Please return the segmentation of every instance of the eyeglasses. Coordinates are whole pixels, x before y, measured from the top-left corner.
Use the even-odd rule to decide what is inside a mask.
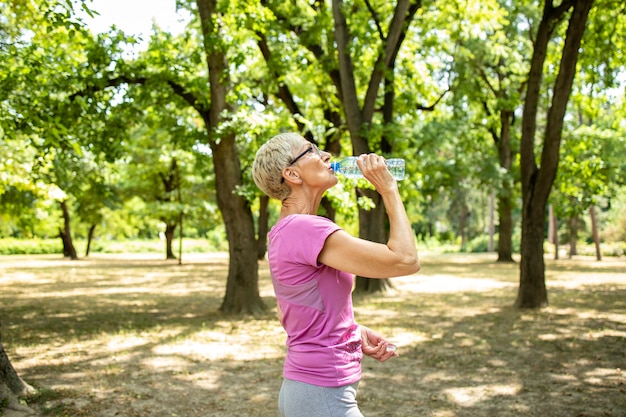
[[[291,160],[287,166],[291,166],[304,156],[309,152],[314,151],[321,159],[322,155],[322,151],[314,144],[310,144],[312,145],[293,159]]]
[[[308,153],[314,151],[320,158],[324,157],[322,155],[322,151],[315,144],[311,144],[311,146],[291,160],[287,166],[291,166]],[[284,183],[284,178],[285,177],[281,178],[281,183]]]

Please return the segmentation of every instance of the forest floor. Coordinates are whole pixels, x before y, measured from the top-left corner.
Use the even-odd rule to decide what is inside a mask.
[[[2,341],[16,371],[40,392],[26,401],[40,415],[79,417],[275,417],[284,351],[285,335],[274,314],[275,302],[266,262],[260,265],[260,293],[269,310],[263,317],[227,317],[218,312],[225,290],[228,263],[225,254],[184,255],[183,265],[151,256],[96,255],[74,262],[51,256],[0,256],[0,297]],[[423,270],[416,275],[392,280],[394,288],[383,296],[354,297],[356,320],[378,331],[398,346],[399,357],[382,364],[365,357],[358,400],[365,417],[485,417],[562,417],[626,417],[626,259],[607,258],[601,262],[585,258],[547,262],[547,283],[550,306],[539,311],[517,311],[511,307],[517,294],[519,265],[494,263],[494,255],[438,254],[422,253]]]

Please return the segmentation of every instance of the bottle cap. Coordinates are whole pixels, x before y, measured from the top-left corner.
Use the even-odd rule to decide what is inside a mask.
[[[332,162],[330,163],[330,167],[335,173],[338,170],[339,166],[339,162]]]

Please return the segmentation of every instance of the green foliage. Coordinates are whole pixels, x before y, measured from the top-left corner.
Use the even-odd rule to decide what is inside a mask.
[[[81,239],[92,224],[102,239],[156,238],[166,222],[175,222],[183,213],[186,235],[211,239],[211,246],[224,247],[222,226],[216,202],[212,144],[219,144],[221,135],[235,131],[243,181],[236,191],[254,206],[259,192],[251,181],[249,168],[258,146],[278,131],[297,130],[311,134],[316,141],[341,156],[352,153],[337,86],[337,58],[330,2],[218,2],[223,14],[222,31],[214,46],[226,51],[229,62],[228,109],[208,137],[205,113],[212,105],[207,89],[207,66],[194,2],[178,2],[194,13],[186,32],[177,36],[155,28],[146,49],[137,49],[138,41],[115,29],[95,36],[74,16],[80,8],[91,14],[86,3],[39,0],[32,2],[0,2],[4,13],[0,25],[0,198],[0,236],[56,237],[60,221],[57,204],[50,196],[50,190],[61,190],[70,205],[73,228]],[[382,119],[383,90],[377,98],[373,121],[364,134],[372,150],[388,152],[407,161],[407,178],[399,187],[419,239],[455,242],[460,234],[459,209],[465,206],[471,214],[466,233],[470,239],[483,233],[484,195],[510,186],[514,210],[518,211],[518,157],[523,87],[528,70],[532,33],[541,10],[532,2],[473,1],[423,4],[407,31],[394,68],[394,121]],[[591,14],[566,122],[561,163],[552,200],[560,215],[583,212],[596,201],[614,201],[625,176],[623,62],[624,6],[615,0],[598,0]],[[391,24],[392,2],[344,2],[350,33],[349,53],[358,58],[354,70],[358,100],[364,100],[373,67]],[[339,221],[350,230],[358,230],[357,207],[371,203],[361,198],[358,202],[349,181],[329,193]],[[494,144],[504,112],[511,112],[511,169],[502,168]],[[601,219],[605,240],[620,241],[623,228],[620,216],[606,216]],[[289,109],[279,97],[287,86],[297,109]],[[180,178],[167,190],[162,178],[175,177],[174,160]],[[559,63],[555,52],[559,37],[550,51],[548,69]],[[266,57],[259,50],[264,41],[270,56]]]
[[[60,239],[37,239],[39,238],[29,239],[0,238],[0,255],[31,254],[55,254],[62,253],[62,244]]]
[[[617,191],[614,198],[611,198],[606,205],[610,205],[610,210],[607,210],[606,215],[606,227],[601,230],[601,237],[607,242],[626,242],[626,186],[622,186]]]
[[[481,235],[471,240],[466,246],[465,251],[471,253],[485,253],[489,251],[489,235]],[[514,236],[513,243],[513,253],[519,253],[520,249],[520,238],[519,234],[516,236]],[[498,243],[498,239],[496,235],[493,242],[494,247],[497,251]]]
[[[564,135],[558,172],[553,193],[551,199],[559,216],[570,217],[579,216],[600,200],[611,198],[616,195],[618,187],[623,184],[626,177],[626,165],[621,157],[626,151],[626,142],[624,138],[625,126],[621,126],[615,119],[621,119],[624,114],[624,98],[615,100],[608,94],[593,96],[575,91],[572,107],[580,114],[577,120],[569,122],[572,126]]]
[[[117,254],[146,253],[159,254],[163,252],[164,240],[157,239],[133,239],[117,240],[97,239],[92,243],[91,254]],[[0,238],[0,255],[33,255],[58,254],[62,253],[62,244],[60,239],[28,239]],[[183,242],[183,253],[207,253],[228,251],[228,246],[223,227],[219,227],[199,238],[185,238]],[[75,243],[79,251],[84,251],[87,242],[83,239],[78,239]],[[175,240],[174,245],[175,254],[179,252],[179,241]]]

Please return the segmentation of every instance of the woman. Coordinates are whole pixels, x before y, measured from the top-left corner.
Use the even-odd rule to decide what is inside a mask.
[[[261,146],[257,153],[252,169],[253,178],[258,187],[269,196],[282,202],[279,218],[269,233],[268,258],[281,321],[286,332],[288,350],[283,370],[284,379],[279,396],[279,408],[282,417],[363,417],[356,402],[356,393],[361,374],[361,361],[363,353],[383,362],[398,354],[389,348],[389,343],[370,329],[357,325],[354,319],[351,297],[355,275],[374,278],[386,278],[416,273],[420,268],[413,233],[400,197],[396,181],[387,170],[384,158],[375,154],[361,155],[357,163],[364,175],[382,197],[390,221],[390,237],[386,244],[376,243],[351,236],[330,220],[316,215],[325,191],[337,184],[337,179],[330,167],[330,155],[294,132],[276,136]]]

